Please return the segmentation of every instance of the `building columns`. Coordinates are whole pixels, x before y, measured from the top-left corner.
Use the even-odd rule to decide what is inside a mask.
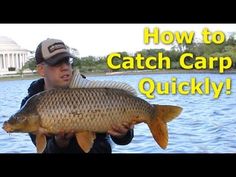
[[[20,68],[21,70],[27,60],[27,53],[23,51],[12,51],[6,52],[8,51],[3,51],[1,52],[0,50],[0,72],[8,72],[8,68],[11,67],[15,68],[17,72]]]

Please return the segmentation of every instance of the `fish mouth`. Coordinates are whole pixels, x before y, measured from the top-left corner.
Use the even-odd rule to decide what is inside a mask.
[[[13,130],[11,126],[8,122],[4,122],[3,127],[2,127],[7,133],[12,132],[13,132]]]

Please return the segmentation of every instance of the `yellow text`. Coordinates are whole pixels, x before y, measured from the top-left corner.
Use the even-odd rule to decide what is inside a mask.
[[[140,70],[144,69],[148,69],[152,70],[157,69],[161,69],[165,68],[166,69],[170,69],[171,67],[171,63],[170,58],[166,56],[165,58],[163,55],[164,54],[160,52],[156,55],[158,56],[151,56],[146,58],[142,56],[143,55],[139,53],[134,57],[128,56],[122,57],[120,53],[114,53],[110,54],[107,58],[107,64],[110,69],[118,69],[122,68],[126,70],[140,69]],[[123,61],[120,63],[115,64],[114,60],[117,59]]]
[[[233,63],[231,58],[229,56],[221,57],[214,57],[212,56],[208,58],[202,56],[198,56],[194,57],[192,53],[185,53],[183,54],[182,54],[179,60],[180,66],[184,69],[188,70],[195,69],[199,70],[204,69],[208,69],[213,70],[218,65],[219,74],[220,73],[224,73],[224,71],[230,68],[231,68]],[[186,62],[190,60],[195,60],[195,62]]]
[[[204,28],[202,31],[203,41],[205,44],[211,44],[212,42],[216,44],[222,44],[225,40],[225,34],[221,31],[210,32],[208,28]]]
[[[159,94],[160,95],[167,95],[171,94],[174,95],[178,93],[184,95],[189,95],[189,94],[193,95],[197,94],[202,95],[207,95],[211,94],[212,91],[213,93],[213,97],[214,99],[218,99],[224,87],[225,87],[225,94],[227,95],[231,94],[231,79],[226,77],[225,82],[221,81],[218,83],[211,81],[208,77],[203,80],[205,81],[197,81],[196,78],[191,78],[190,81],[185,81],[177,82],[177,78],[173,77],[172,77],[170,82],[163,82],[165,83],[159,82],[155,82],[153,79],[149,78],[144,78],[140,80],[139,85],[139,91],[140,93],[145,95],[148,99],[154,99],[155,97],[155,93]]]
[[[150,39],[153,39],[153,43],[155,44],[159,44],[161,42],[164,44],[171,44],[175,42],[175,41],[179,44],[184,44],[182,43],[191,44],[192,42],[195,34],[193,31],[189,32],[189,33],[185,31],[180,33],[181,32],[174,32],[174,33],[170,31],[166,31],[160,32],[159,28],[157,27],[153,28],[153,29],[152,33],[148,27],[147,27],[145,28],[144,29],[144,44],[148,44],[150,43]]]

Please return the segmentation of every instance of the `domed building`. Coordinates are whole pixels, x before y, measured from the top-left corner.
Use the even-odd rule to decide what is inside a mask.
[[[10,73],[10,71],[17,71],[22,68],[28,59],[27,55],[28,57],[29,50],[23,49],[19,46],[16,42],[9,38],[4,36],[0,36],[0,74],[3,73]]]

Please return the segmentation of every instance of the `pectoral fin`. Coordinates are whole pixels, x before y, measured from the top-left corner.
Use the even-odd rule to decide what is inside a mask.
[[[37,151],[38,153],[42,153],[46,147],[47,142],[46,138],[47,137],[43,134],[38,133],[37,135],[36,133],[36,143]]]
[[[94,142],[94,140],[96,137],[95,133],[94,132],[90,132],[87,131],[83,132],[76,133],[76,138],[78,143],[84,152],[88,153],[92,147]]]

